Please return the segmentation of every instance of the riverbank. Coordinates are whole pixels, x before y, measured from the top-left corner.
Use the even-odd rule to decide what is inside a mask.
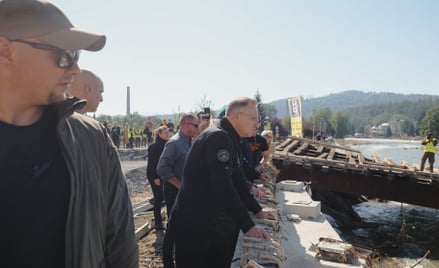
[[[347,138],[343,139],[336,139],[337,144],[343,145],[362,152],[365,157],[371,157],[375,156],[381,159],[390,159],[399,164],[405,162],[412,166],[417,166],[419,169],[423,152],[423,147],[420,139],[413,140],[409,139],[389,139],[367,138]],[[439,162],[437,159],[434,164],[435,170],[439,169]]]
[[[363,221],[374,223],[376,226],[372,228],[363,227],[345,231],[342,233],[343,238],[352,243],[361,243],[370,247],[380,249],[399,260],[414,259],[420,259],[428,250],[430,254],[427,259],[422,263],[423,267],[439,267],[439,210],[431,208],[417,206],[395,202],[389,202],[381,200],[370,200],[372,201],[357,204],[353,206],[354,211],[360,216]],[[336,139],[337,143],[354,149],[360,151],[367,157],[376,156],[382,159],[387,158],[392,159],[396,163],[403,161],[419,166],[420,160],[423,152],[420,139],[415,140],[411,139],[368,139],[348,138],[346,139]],[[438,161],[434,165],[435,169],[439,168]]]

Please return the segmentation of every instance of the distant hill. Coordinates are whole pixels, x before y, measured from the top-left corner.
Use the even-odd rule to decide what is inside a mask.
[[[350,90],[338,93],[332,93],[327,96],[322,97],[302,99],[302,111],[304,118],[309,117],[314,109],[320,109],[329,108],[332,112],[341,111],[360,106],[366,106],[374,104],[382,104],[406,101],[415,101],[433,96],[439,97],[435,95],[417,94],[380,93],[372,92],[365,92],[354,90]],[[288,116],[287,102],[288,98],[286,98],[267,103],[272,105],[277,109],[277,118],[283,118]]]

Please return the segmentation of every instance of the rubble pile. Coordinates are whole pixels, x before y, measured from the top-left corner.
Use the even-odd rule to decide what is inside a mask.
[[[240,267],[250,268],[267,267],[281,267],[285,260],[285,256],[284,251],[281,245],[282,233],[280,221],[281,219],[276,199],[276,178],[277,172],[275,168],[267,164],[263,164],[261,167],[262,171],[269,176],[270,180],[268,181],[257,181],[258,187],[262,190],[263,194],[256,198],[264,210],[272,211],[275,216],[275,219],[258,219],[253,216],[253,220],[258,226],[262,226],[270,235],[271,239],[265,239],[248,237],[241,235],[240,239],[240,251],[241,249]]]

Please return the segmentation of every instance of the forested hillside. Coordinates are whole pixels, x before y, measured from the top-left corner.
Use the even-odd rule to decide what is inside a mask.
[[[365,92],[354,90],[337,93],[332,93],[327,96],[314,98],[303,99],[303,115],[305,118],[311,116],[313,109],[323,109],[328,108],[333,112],[342,111],[346,111],[350,108],[391,103],[401,103],[405,101],[411,102],[419,100],[432,99],[437,99],[439,96],[416,94],[412,94],[404,95],[406,94],[388,93]],[[287,111],[287,98],[268,103],[276,107],[277,115],[280,119],[288,116]],[[296,97],[295,95],[290,97]]]
[[[328,135],[338,136],[351,135],[357,132],[368,134],[368,130],[373,126],[378,126],[383,123],[390,123],[393,132],[389,135],[406,135],[410,136],[419,135],[426,131],[432,131],[439,136],[439,95],[405,94],[365,92],[352,90],[339,93],[333,93],[324,97],[304,99],[302,103],[304,122],[304,130],[317,131],[321,130]],[[102,122],[117,122],[121,127],[127,123],[136,127],[143,129],[146,121],[151,121],[155,126],[160,125],[163,119],[170,119],[174,122],[178,122],[180,114],[144,116],[134,112],[129,117],[121,116],[100,115],[97,119]],[[277,117],[286,133],[290,125],[287,109],[287,98],[269,103],[264,103],[264,108],[259,112],[264,119],[266,115],[273,120]],[[261,94],[258,100],[262,104]],[[214,111],[214,115],[219,111]]]
[[[411,136],[421,134],[426,131],[431,131],[436,132],[439,124],[437,112],[439,108],[439,96],[431,95],[410,94],[408,95],[392,93],[366,93],[358,91],[347,91],[342,93],[332,94],[325,97],[306,99],[302,101],[304,121],[304,128],[314,128],[324,126],[323,131],[333,135],[352,135],[357,132],[363,133],[367,133],[372,126],[378,126],[383,123],[389,123],[396,135],[407,135]],[[269,103],[276,108],[277,112],[278,118],[284,118],[288,116],[287,111],[287,99]],[[430,110],[431,114],[427,115]]]

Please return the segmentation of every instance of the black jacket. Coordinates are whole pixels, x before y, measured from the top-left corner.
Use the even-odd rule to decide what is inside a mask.
[[[263,157],[262,152],[268,150],[268,146],[267,142],[264,137],[259,134],[258,133],[255,137],[243,138],[241,144],[241,149],[243,153],[243,167],[244,173],[251,183],[255,180],[259,179],[261,172],[257,171],[256,168],[260,162]]]
[[[172,213],[171,220],[181,227],[197,232],[211,231],[215,226],[219,217],[227,216],[245,233],[255,225],[248,213],[248,209],[256,214],[262,209],[249,191],[242,167],[242,156],[240,148],[240,137],[227,119],[223,118],[218,126],[211,126],[204,130],[194,141],[186,159],[183,174],[182,184]]]
[[[148,152],[147,173],[147,177],[149,182],[152,183],[154,179],[159,178],[156,168],[165,145],[166,141],[158,137],[156,141],[152,144],[148,146]]]

